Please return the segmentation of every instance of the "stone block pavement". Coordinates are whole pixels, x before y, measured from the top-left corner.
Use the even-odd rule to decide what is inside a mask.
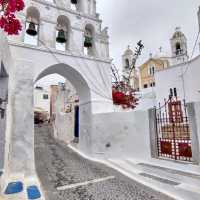
[[[44,124],[44,126],[35,128],[35,145],[36,167],[38,175],[41,181],[44,192],[47,200],[172,200],[172,198],[151,189],[126,177],[115,170],[108,167],[102,164],[86,160],[74,152],[63,143],[55,140],[52,136],[52,128]],[[114,176],[114,178],[94,183],[87,183],[80,186],[73,186],[70,188],[63,190],[58,190],[57,187],[70,185],[98,179],[106,178],[106,177]]]

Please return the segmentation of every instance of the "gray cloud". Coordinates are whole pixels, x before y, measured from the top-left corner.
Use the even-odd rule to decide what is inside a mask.
[[[155,54],[160,46],[162,46],[164,51],[170,54],[170,45],[169,40],[172,35],[174,31],[175,27],[179,26],[186,36],[188,40],[188,47],[190,55],[194,44],[198,29],[197,12],[200,5],[200,1],[198,0],[151,0],[97,0],[98,12],[100,13],[103,20],[103,25],[109,27],[110,43],[110,49],[111,55],[114,59],[114,63],[120,67],[121,63],[121,55],[129,43],[133,48],[138,40],[142,39],[145,45],[145,49],[141,58],[138,63],[145,61],[148,57],[150,52]]]

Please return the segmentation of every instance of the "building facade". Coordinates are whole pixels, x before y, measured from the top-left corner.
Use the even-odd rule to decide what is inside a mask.
[[[158,71],[169,67],[169,61],[167,59],[155,58],[148,58],[150,59],[139,67],[140,73],[140,87],[141,89],[145,89],[153,87],[155,87],[156,83],[154,75],[155,75],[156,71]]]
[[[49,90],[42,88],[44,87],[36,86],[34,89],[34,111],[36,112],[40,112],[45,113],[48,115],[48,119],[50,116],[50,94]]]
[[[79,117],[76,114],[76,110],[79,105],[79,98],[75,89],[71,83],[67,80],[65,81],[67,82],[58,85],[56,90],[57,92],[51,94],[55,96],[55,98],[54,96],[55,101],[51,103],[52,107],[54,111],[52,121],[53,126],[54,130],[54,134],[55,138],[56,138],[65,142],[65,143],[78,142],[78,138],[79,137],[75,138],[75,132],[76,128],[77,128],[79,133],[79,128],[80,127],[76,127],[76,121],[80,122],[79,121]]]
[[[51,85],[50,88],[50,117],[51,121],[55,120],[56,108],[56,101],[59,94],[60,89],[59,86],[60,85]]]

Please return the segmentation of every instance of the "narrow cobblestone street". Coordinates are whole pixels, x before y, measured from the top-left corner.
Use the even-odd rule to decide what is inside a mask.
[[[35,127],[35,143],[36,141],[35,148],[36,164],[37,172],[40,178],[47,200],[172,200],[168,197],[142,185],[122,175],[116,171],[101,164],[89,161],[81,157],[61,142],[55,141],[51,135],[51,128],[45,125],[42,127]],[[57,187],[80,183],[97,179],[105,178],[105,177],[115,176],[113,177],[115,178],[96,183],[87,184],[69,189],[58,191]]]

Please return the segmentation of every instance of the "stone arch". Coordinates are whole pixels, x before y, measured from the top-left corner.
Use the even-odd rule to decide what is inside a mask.
[[[40,73],[35,80],[35,82],[44,77],[48,75],[57,73],[58,74],[64,77],[68,80],[70,81],[77,91],[80,97],[80,99],[81,103],[85,103],[90,101],[91,100],[90,93],[90,89],[87,82],[83,76],[76,70],[70,66],[66,64],[62,63],[58,63],[60,64],[55,64],[46,68],[41,72]]]
[[[26,13],[25,29],[24,38],[24,42],[33,45],[38,45],[39,34],[40,24],[40,13],[38,9],[35,7],[31,6],[27,8]],[[35,30],[35,33],[30,34],[30,32],[28,32],[28,28],[30,31],[30,27]]]
[[[90,128],[91,122],[91,117],[92,113],[91,108],[91,92],[87,82],[83,76],[76,70],[68,65],[61,63],[60,64],[56,64],[48,67],[41,72],[40,73],[37,77],[34,82],[35,82],[48,75],[55,74],[55,73],[60,75],[64,77],[73,85],[76,90],[79,97],[80,120],[79,124],[80,124],[79,128],[80,130],[79,145],[80,149],[81,149],[86,152],[90,152],[91,142],[91,126]]]
[[[27,8],[26,13],[26,18],[27,20],[31,20],[35,23],[39,24],[40,20],[40,14],[39,10],[35,7],[33,6],[31,6]]]
[[[64,15],[60,15],[59,17],[58,15],[57,22],[56,31],[63,30],[64,32],[64,33],[66,40],[65,47],[65,51],[68,48],[70,48],[70,39],[71,33],[70,35],[71,31],[71,25],[70,21],[68,17]],[[57,34],[56,35],[57,37]]]
[[[85,24],[85,31],[87,29],[91,31],[92,36],[95,36],[95,32],[96,32],[94,25],[93,25],[89,23]]]

